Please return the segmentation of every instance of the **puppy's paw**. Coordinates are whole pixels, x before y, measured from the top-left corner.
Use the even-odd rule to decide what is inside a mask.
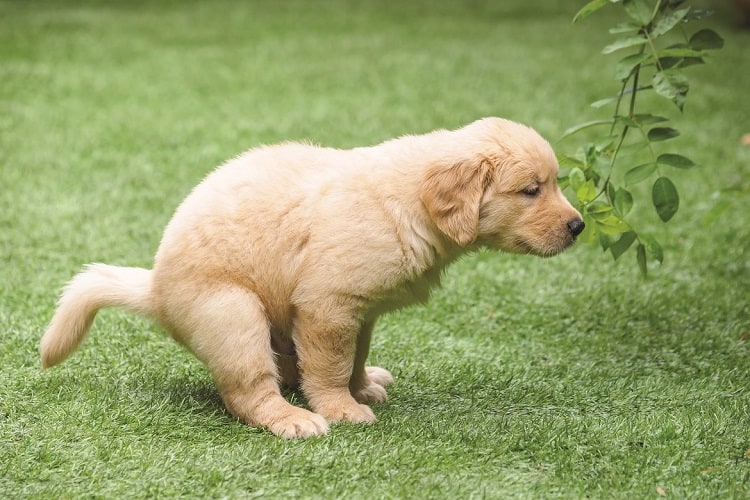
[[[357,390],[352,393],[353,397],[360,403],[383,403],[387,401],[387,394],[385,388],[379,384],[371,381],[370,384],[363,388]]]
[[[394,379],[392,375],[388,370],[378,367],[373,366],[369,366],[365,368],[367,376],[371,382],[373,382],[383,387],[384,387],[392,383]]]
[[[357,403],[353,398],[348,401],[337,404],[325,405],[322,407],[316,408],[317,412],[324,416],[331,423],[341,422],[360,423],[372,423],[376,421],[374,413],[370,407],[366,405]]]
[[[265,426],[275,435],[288,439],[297,439],[325,435],[329,429],[328,423],[324,417],[320,415],[301,408],[291,407],[286,415],[280,416],[274,416]]]

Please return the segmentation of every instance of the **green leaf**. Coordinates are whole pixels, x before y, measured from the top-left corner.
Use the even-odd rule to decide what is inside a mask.
[[[615,189],[614,185],[610,182],[611,183],[607,183],[607,187],[606,188],[607,192],[607,196],[611,203],[615,198]]]
[[[606,46],[602,51],[603,54],[609,54],[616,51],[621,49],[645,44],[648,40],[642,36],[632,36],[619,39],[612,43]]]
[[[645,277],[647,276],[647,261],[645,247],[643,244],[639,244],[637,248],[636,257],[639,268],[642,276]]]
[[[694,65],[705,64],[704,58],[692,57],[686,57],[681,59],[677,65],[677,67],[682,68],[688,67]]]
[[[672,11],[666,10],[657,15],[650,31],[651,36],[655,38],[668,32],[684,19],[690,11],[690,7],[685,8]]]
[[[576,167],[571,170],[568,176],[569,181],[570,185],[575,192],[586,182],[585,174],[580,168]]]
[[[557,158],[560,167],[563,168],[584,167],[584,163],[579,159],[575,157],[568,155],[559,155]]]
[[[687,47],[675,47],[673,48],[666,48],[658,52],[658,56],[661,58],[701,58],[705,56],[707,52]]]
[[[630,17],[637,22],[644,26],[650,24],[652,17],[652,8],[650,4],[647,0],[623,0],[623,6]]]
[[[660,71],[655,74],[652,81],[653,86],[656,92],[663,96],[671,99],[679,93],[686,91],[687,81],[684,75],[674,70],[666,70],[664,71]]]
[[[660,264],[663,263],[663,251],[661,246],[655,238],[649,235],[640,235],[640,239],[644,246],[648,257],[659,262]]]
[[[649,141],[654,142],[662,141],[670,139],[676,137],[680,135],[679,131],[673,128],[667,127],[655,127],[650,129],[647,135]]]
[[[625,173],[624,180],[626,185],[631,186],[636,184],[648,178],[655,172],[657,167],[656,163],[651,162],[639,165],[631,169]]]
[[[635,23],[629,22],[624,23],[620,23],[616,25],[609,29],[609,34],[619,34],[637,31],[641,29],[641,25]]]
[[[611,125],[613,120],[611,119],[604,120],[595,120],[582,123],[569,128],[565,130],[561,138],[562,139],[572,135],[581,131],[585,129],[601,125]]]
[[[614,200],[613,201],[614,207],[618,214],[622,217],[626,216],[629,213],[633,206],[633,198],[630,192],[623,188],[618,188],[615,192]]]
[[[598,100],[590,104],[590,107],[595,108],[600,108],[605,106],[618,100],[620,98],[617,96],[613,97],[611,97]]]
[[[641,125],[649,125],[663,122],[668,121],[668,118],[656,115],[650,114],[636,114],[631,118],[637,123]]]
[[[724,45],[724,40],[714,31],[710,29],[702,29],[694,34],[690,39],[689,42],[690,47],[695,50],[713,50],[722,48]]]
[[[598,233],[600,248],[601,246],[602,250],[606,252],[609,248],[614,242],[614,238],[612,236],[601,233]]]
[[[632,231],[629,231],[622,234],[620,238],[614,243],[609,246],[609,249],[614,259],[617,260],[632,244],[636,239],[636,233]]]
[[[595,221],[588,216],[584,214],[583,218],[585,225],[586,229],[578,236],[577,240],[582,243],[591,243],[597,240],[598,234],[595,229],[596,225]]]
[[[658,156],[657,160],[657,164],[662,165],[666,165],[672,167],[686,169],[691,168],[697,166],[693,161],[686,157],[678,154],[665,153]]]
[[[598,201],[590,204],[586,206],[586,213],[590,215],[594,220],[601,221],[609,217],[613,212],[613,207],[605,202]]]
[[[600,9],[605,6],[609,3],[615,3],[608,0],[592,0],[578,11],[571,22],[575,23],[587,17]]]
[[[684,59],[677,57],[663,57],[658,59],[658,65],[664,70],[674,68],[679,68],[681,63]]]
[[[597,193],[596,188],[592,180],[588,180],[576,189],[574,187],[577,199],[582,203],[586,204],[592,201],[596,198]]]
[[[609,215],[600,219],[595,218],[597,229],[602,233],[608,235],[618,235],[627,232],[631,230],[630,226],[612,213]]]
[[[686,96],[689,89],[689,84],[687,79],[681,71],[675,68],[657,72],[654,76],[652,81],[654,89],[657,93],[673,101],[681,111],[683,109]]]
[[[629,55],[625,57],[618,62],[615,68],[615,77],[619,80],[624,80],[629,77],[632,71],[638,66],[649,60],[652,57],[650,53],[643,52]]]
[[[675,214],[679,207],[679,196],[676,188],[669,178],[662,176],[657,179],[654,184],[652,190],[652,200],[658,214],[663,222],[668,222]]]

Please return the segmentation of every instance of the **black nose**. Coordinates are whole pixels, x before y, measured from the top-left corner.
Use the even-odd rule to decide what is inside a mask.
[[[575,219],[568,222],[567,225],[569,232],[575,237],[577,236],[584,230],[585,226],[584,222],[580,219]]]

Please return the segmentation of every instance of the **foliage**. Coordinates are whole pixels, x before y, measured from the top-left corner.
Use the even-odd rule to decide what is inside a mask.
[[[660,143],[678,137],[681,132],[668,124],[669,117],[635,108],[638,97],[648,91],[670,100],[682,113],[690,86],[684,69],[703,63],[708,51],[723,48],[723,39],[712,29],[700,29],[689,36],[686,27],[689,23],[705,18],[709,12],[692,8],[683,0],[593,0],[584,6],[573,19],[574,24],[609,4],[620,4],[628,20],[612,27],[609,31],[618,37],[601,51],[604,55],[629,51],[615,66],[615,76],[622,84],[616,96],[593,102],[592,107],[613,106],[613,115],[608,119],[588,121],[565,131],[564,138],[592,127],[607,127],[607,133],[595,141],[584,145],[576,155],[561,157],[561,164],[570,171],[561,177],[561,186],[571,188],[588,228],[583,239],[596,242],[616,260],[635,245],[637,263],[643,276],[647,275],[648,261],[662,262],[664,253],[660,244],[654,236],[636,228],[631,211],[639,200],[633,186],[651,179],[650,199],[658,217],[665,223],[671,220],[679,209],[680,199],[676,185],[670,177],[672,172],[693,168],[697,165],[687,156],[671,152],[661,152]],[[673,39],[678,37],[682,39],[674,44]]]

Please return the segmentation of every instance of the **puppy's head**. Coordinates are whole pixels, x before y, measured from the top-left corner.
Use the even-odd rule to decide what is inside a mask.
[[[564,197],[557,183],[558,165],[554,152],[548,143],[532,129],[510,121],[497,118],[487,118],[473,123],[452,133],[451,141],[446,136],[442,147],[459,148],[448,152],[446,161],[433,165],[426,171],[421,198],[435,224],[443,233],[463,247],[475,243],[510,252],[549,256],[557,254],[572,244],[584,228],[581,216]]]

